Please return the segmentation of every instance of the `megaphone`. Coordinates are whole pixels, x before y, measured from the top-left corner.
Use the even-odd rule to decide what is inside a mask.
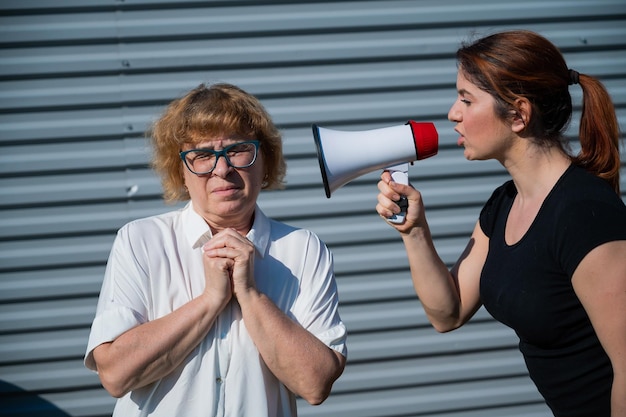
[[[408,164],[417,160],[421,160],[435,155],[438,151],[438,134],[433,123],[427,122],[417,122],[410,120],[407,124],[363,131],[341,131],[320,127],[316,123],[312,125],[313,134],[317,150],[317,154],[325,190],[326,197],[330,198],[332,193],[355,178],[375,170],[383,169],[391,171],[394,182],[408,184]],[[397,223],[402,223],[404,219],[403,213],[388,220]]]

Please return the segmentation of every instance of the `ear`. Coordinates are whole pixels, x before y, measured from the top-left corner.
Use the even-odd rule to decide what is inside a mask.
[[[515,102],[515,110],[513,110],[513,114],[511,128],[516,133],[521,133],[528,126],[532,113],[532,107],[528,99],[524,98],[518,98]]]

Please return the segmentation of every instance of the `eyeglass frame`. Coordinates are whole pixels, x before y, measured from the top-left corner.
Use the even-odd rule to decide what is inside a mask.
[[[188,170],[192,173],[199,176],[210,174],[217,166],[220,157],[223,157],[229,167],[232,167],[238,169],[247,168],[253,165],[257,160],[260,142],[255,139],[251,140],[234,143],[225,147],[221,150],[217,150],[205,148],[197,148],[179,152],[179,156]],[[186,157],[186,155],[192,152],[199,152],[197,151],[207,152],[215,155],[215,161],[212,169],[205,172],[196,172],[190,167]],[[249,164],[241,166],[239,166],[232,164],[227,154],[228,150],[231,148],[243,144],[254,144],[254,156]]]

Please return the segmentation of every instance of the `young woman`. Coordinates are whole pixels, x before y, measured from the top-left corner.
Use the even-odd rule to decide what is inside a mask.
[[[555,416],[626,416],[626,208],[619,194],[619,169],[618,126],[614,108],[607,92],[598,80],[568,68],[560,51],[541,35],[526,31],[512,31],[491,35],[464,46],[457,52],[458,68],[457,86],[458,96],[448,115],[460,136],[458,142],[468,160],[498,160],[513,178],[496,189],[484,207],[466,248],[450,272],[435,251],[420,193],[410,186],[394,183],[386,171],[379,182],[378,213],[385,218],[399,211],[396,202],[402,194],[408,197],[409,205],[405,223],[398,225],[389,223],[400,232],[408,254],[414,287],[433,326],[440,332],[452,331],[466,323],[482,304],[498,320],[515,330],[531,377]],[[568,87],[579,84],[584,94],[579,136],[582,149],[576,157],[568,153],[563,134],[573,111]]]

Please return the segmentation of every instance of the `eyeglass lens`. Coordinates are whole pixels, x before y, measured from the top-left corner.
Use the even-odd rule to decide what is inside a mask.
[[[228,164],[235,168],[243,168],[251,166],[254,162],[256,158],[257,145],[253,142],[244,142],[240,143],[236,143],[226,147],[222,150],[198,149],[191,150],[184,153],[185,162],[192,172],[199,174],[210,173],[215,168],[219,156],[224,156]]]

